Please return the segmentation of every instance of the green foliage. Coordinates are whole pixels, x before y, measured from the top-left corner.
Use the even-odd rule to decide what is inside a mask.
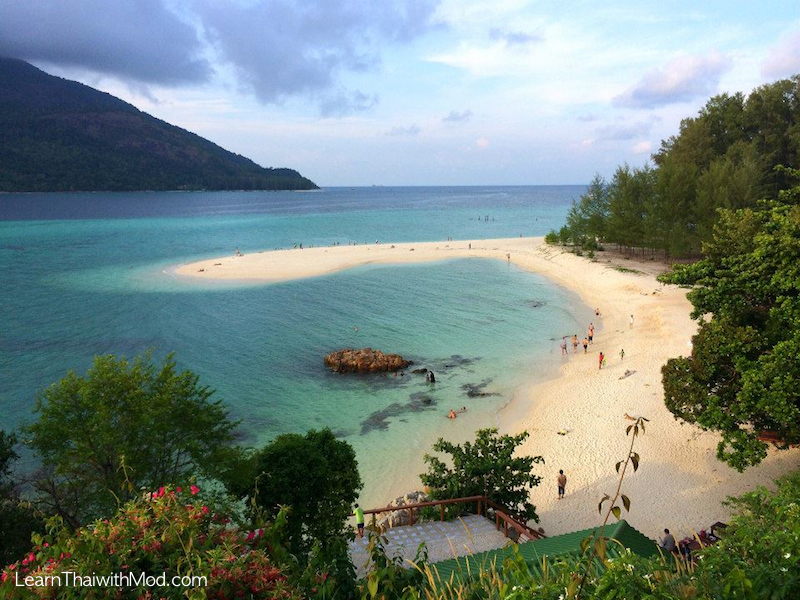
[[[360,600],[373,600],[383,598],[399,598],[404,597],[406,593],[413,593],[424,581],[424,575],[428,556],[426,547],[424,543],[419,546],[413,559],[409,562],[398,556],[388,557],[386,550],[387,538],[370,529],[367,548],[369,556],[367,566],[367,573],[360,583]]]
[[[38,419],[24,429],[30,445],[38,454],[43,466],[34,483],[43,512],[60,516],[73,527],[97,518],[113,515],[118,506],[136,495],[141,487],[152,489],[169,482],[184,482],[197,473],[212,478],[223,477],[236,455],[231,446],[235,426],[221,402],[212,400],[213,390],[199,384],[199,377],[190,371],[178,372],[172,355],[167,356],[160,368],[153,364],[149,355],[136,358],[131,362],[110,355],[96,357],[92,368],[82,377],[73,372],[44,391],[37,400],[35,409]]]
[[[795,472],[779,480],[776,493],[762,488],[729,500],[728,504],[734,509],[735,515],[720,542],[702,551],[696,574],[711,597],[726,598],[768,598],[772,600],[788,600],[800,597],[800,483],[800,472]]]
[[[155,118],[112,96],[78,83],[51,76],[22,61],[0,57],[0,191],[47,191],[240,189],[244,190],[315,189],[316,185],[292,169],[265,169],[245,157],[229,152],[205,139]]]
[[[551,231],[545,235],[545,242],[550,245],[554,245],[560,243],[560,237],[558,233],[554,231]]]
[[[188,488],[161,487],[157,492],[134,499],[122,507],[113,518],[100,520],[73,532],[57,518],[50,520],[48,536],[34,535],[34,546],[27,556],[3,569],[0,586],[0,597],[17,599],[49,597],[68,599],[111,597],[103,593],[87,597],[88,589],[103,592],[117,591],[112,584],[91,588],[69,585],[65,572],[89,575],[131,574],[138,579],[142,573],[153,576],[167,574],[163,583],[122,586],[113,597],[126,599],[149,598],[181,599],[186,598],[232,598],[245,597],[254,599],[295,598],[300,596],[289,583],[280,562],[290,557],[280,545],[286,514],[280,514],[275,522],[257,530],[246,532],[232,526],[225,507],[206,503],[199,497],[196,485]],[[62,575],[61,588],[51,584],[36,588],[15,587],[16,578],[23,582],[25,576],[40,577],[47,575]],[[206,578],[205,582],[199,580],[171,583],[174,576]]]
[[[478,430],[475,441],[457,445],[440,438],[433,446],[434,451],[449,454],[450,466],[435,456],[425,454],[424,459],[428,466],[428,472],[420,475],[423,484],[429,488],[429,497],[434,500],[484,495],[507,508],[515,515],[526,521],[531,519],[538,522],[535,507],[529,502],[530,490],[541,482],[541,477],[533,473],[533,465],[545,462],[541,456],[521,456],[516,453],[519,446],[529,435],[526,431],[516,435],[499,435],[496,428]],[[455,510],[463,510],[462,506]]]
[[[718,447],[718,457],[739,470],[758,463],[766,456],[766,444],[757,438],[760,431],[773,432],[785,445],[800,442],[800,329],[800,206],[770,203],[757,210],[722,211],[713,239],[705,246],[707,258],[694,264],[681,266],[661,279],[667,282],[695,286],[688,296],[694,306],[693,315],[700,323],[691,356],[672,359],[662,369],[666,406],[679,418],[720,432],[723,438]]]
[[[0,565],[6,564],[22,554],[30,546],[31,534],[44,531],[44,524],[26,502],[22,501],[17,492],[15,484],[12,478],[12,465],[19,458],[14,449],[17,437],[0,430]]]
[[[573,204],[560,235],[562,242],[580,246],[583,250],[594,249],[586,244],[598,240],[617,244],[629,252],[645,248],[662,251],[667,255],[681,257],[700,255],[703,243],[709,241],[722,209],[754,208],[760,198],[775,200],[792,185],[792,177],[780,165],[796,166],[800,151],[800,75],[755,89],[747,98],[740,94],[715,96],[709,100],[697,116],[682,120],[678,134],[662,142],[661,148],[653,157],[655,168],[645,165],[641,168],[619,167],[608,184],[596,175],[586,194]]]
[[[362,485],[354,450],[347,442],[337,440],[329,428],[318,431],[312,430],[303,435],[295,434],[280,435],[254,455],[249,489],[243,491],[251,495],[257,506],[272,515],[277,515],[283,506],[290,507],[290,512],[287,533],[293,551],[308,552],[316,540],[326,549],[333,538],[345,535],[345,525]]]

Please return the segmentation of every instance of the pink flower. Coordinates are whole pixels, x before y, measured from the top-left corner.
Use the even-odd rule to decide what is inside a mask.
[[[208,514],[209,512],[209,510],[207,506],[203,506],[201,510],[202,510],[203,514]]]
[[[190,491],[192,495],[196,495],[199,491],[199,487],[198,487],[195,485],[191,485],[190,487]]]
[[[157,492],[157,497],[159,498],[163,496],[164,496],[165,490],[165,489],[162,485]]]
[[[176,490],[177,493],[179,493],[183,490],[182,489],[181,487],[177,487]]]
[[[255,532],[251,531],[247,534],[246,539],[246,541],[252,541],[255,537]]]
[[[0,574],[0,582],[5,582],[7,579],[8,578],[8,574],[5,572],[3,572],[1,576]]]

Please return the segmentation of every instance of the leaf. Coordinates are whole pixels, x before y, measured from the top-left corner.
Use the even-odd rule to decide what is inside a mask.
[[[580,546],[582,553],[585,553],[591,541],[591,538],[585,538],[580,542]]]
[[[379,581],[377,577],[373,576],[368,579],[367,585],[369,594],[371,598],[375,597],[377,593]]]
[[[604,537],[598,537],[595,541],[594,545],[595,551],[602,561],[605,562],[606,558],[606,552],[607,548],[606,541]]]
[[[631,504],[630,500],[626,495],[622,494],[621,497],[623,504],[625,508],[628,513],[630,510],[630,504]]]
[[[617,506],[612,506],[611,511],[618,521],[621,517],[621,509]]]
[[[634,472],[636,472],[638,468],[639,462],[639,457],[638,453],[632,452],[630,458],[634,468]]]
[[[598,505],[598,512],[601,513],[602,513],[602,508],[603,504],[605,501],[610,499],[610,497],[606,494],[601,500]]]
[[[626,429],[626,435],[628,435],[633,427],[633,425],[629,425]]]
[[[619,473],[620,468],[622,464],[622,461],[618,461],[620,462],[617,462],[615,468],[616,468],[616,472]]]

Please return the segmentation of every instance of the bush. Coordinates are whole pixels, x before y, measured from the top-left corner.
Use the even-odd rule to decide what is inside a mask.
[[[545,243],[550,245],[554,245],[560,242],[560,237],[558,233],[552,230],[546,234],[545,239]]]
[[[247,533],[231,526],[226,511],[200,501],[197,486],[186,488],[162,487],[156,492],[129,502],[111,519],[100,520],[71,533],[57,517],[50,520],[47,536],[34,535],[34,547],[24,558],[6,567],[0,576],[0,598],[85,598],[87,588],[72,586],[65,572],[102,577],[120,573],[138,578],[143,573],[153,576],[165,575],[165,585],[142,583],[121,586],[120,598],[229,598],[244,597],[258,599],[300,597],[276,563],[274,557],[290,558],[279,543],[285,514],[272,525]],[[36,588],[15,587],[17,574],[21,582],[25,576],[38,577],[58,575],[62,576],[62,586],[54,586],[52,581]],[[173,576],[205,577],[207,582],[196,581],[194,585],[171,585]],[[108,591],[95,597],[107,597],[118,585],[100,585]]]

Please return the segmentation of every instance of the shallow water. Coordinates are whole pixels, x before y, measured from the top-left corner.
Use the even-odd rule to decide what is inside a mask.
[[[169,275],[168,265],[232,252],[235,246],[244,251],[351,241],[423,241],[447,238],[472,239],[542,234],[560,224],[571,200],[585,188],[371,188],[326,190],[318,193],[29,194],[0,196],[0,266],[5,277],[0,295],[4,316],[0,337],[0,400],[6,429],[30,418],[36,394],[71,369],[84,373],[95,354],[133,355],[152,348],[158,358],[173,350],[181,367],[190,368],[226,402],[233,417],[240,419],[243,442],[261,445],[278,434],[328,426],[355,446],[366,486],[361,500],[366,504],[386,501],[397,480],[419,472],[420,456],[439,435],[462,440],[478,427],[495,424],[496,414],[523,381],[543,376],[558,354],[558,340],[565,331],[578,330],[592,313],[576,297],[541,278],[500,261],[467,259],[412,265],[363,267],[328,276],[270,285],[188,284]],[[437,384],[427,384],[421,375],[353,377],[328,373],[321,358],[332,349],[365,346],[400,353],[437,373]],[[454,421],[446,419],[447,410],[465,405],[469,411]],[[470,388],[486,395],[468,396]]]

